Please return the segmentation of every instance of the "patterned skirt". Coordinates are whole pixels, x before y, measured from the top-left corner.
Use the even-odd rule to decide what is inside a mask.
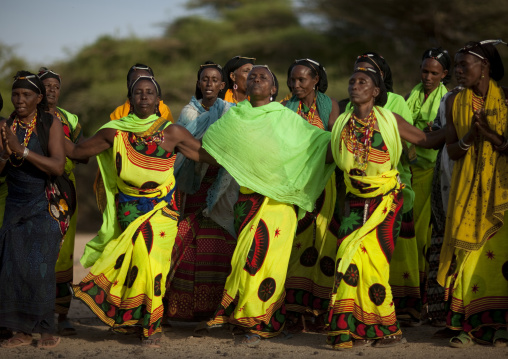
[[[295,212],[293,206],[279,202],[242,188],[238,201],[235,206],[235,227],[239,233],[236,248],[232,258],[232,271],[227,280],[220,305],[213,318],[207,324],[211,327],[229,323],[242,327],[251,332],[266,338],[274,337],[282,331],[285,323],[286,311],[284,304],[285,294],[285,282],[290,254],[297,223]]]

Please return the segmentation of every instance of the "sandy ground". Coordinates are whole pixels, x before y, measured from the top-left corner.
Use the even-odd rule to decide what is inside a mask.
[[[223,357],[240,358],[354,358],[358,357],[371,358],[410,358],[414,359],[447,358],[504,358],[508,359],[508,348],[497,348],[477,345],[466,349],[455,349],[448,346],[446,339],[434,339],[430,337],[437,329],[427,325],[415,328],[406,328],[403,333],[408,342],[395,347],[380,349],[371,347],[354,349],[347,351],[335,351],[325,344],[326,335],[309,333],[295,334],[291,339],[277,338],[262,341],[256,348],[250,348],[240,344],[242,336],[233,336],[227,329],[214,329],[204,336],[198,337],[193,336],[193,329],[197,323],[173,322],[171,328],[165,329],[160,348],[142,348],[136,336],[117,334],[109,331],[107,326],[103,325],[82,302],[73,299],[69,316],[78,334],[72,337],[63,337],[59,346],[52,349],[39,349],[34,346],[26,346],[10,349],[0,349],[0,358],[33,358],[37,357],[54,358],[104,359],[119,358],[219,358]],[[87,272],[78,262],[86,242],[92,238],[94,234],[79,234],[76,239],[74,277],[74,281],[78,282]]]

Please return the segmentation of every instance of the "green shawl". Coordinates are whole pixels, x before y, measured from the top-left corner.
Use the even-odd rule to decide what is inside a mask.
[[[97,159],[104,184],[106,194],[107,204],[103,216],[103,223],[99,231],[97,236],[87,243],[85,249],[84,253],[80,260],[81,264],[86,268],[92,266],[101,255],[107,244],[113,239],[117,238],[122,232],[117,220],[115,200],[115,196],[118,192],[117,183],[117,174],[114,154],[112,147],[97,155]],[[144,132],[148,130],[155,124],[159,118],[156,114],[152,115],[146,119],[140,119],[134,114],[131,114],[121,119],[109,122],[102,126],[99,130],[110,128],[126,132]],[[161,125],[162,129],[171,123],[165,120]]]
[[[428,98],[425,100],[423,85],[424,84],[420,83],[413,88],[407,101],[407,104],[412,113],[413,122],[416,127],[422,130],[428,127],[427,123],[435,120],[442,97],[448,92],[447,88],[441,83],[433,92],[429,94]],[[423,169],[434,168],[437,156],[438,150],[427,149],[416,146],[417,160],[413,165]]]
[[[232,175],[239,184],[263,195],[283,203],[294,204],[306,211],[312,211],[316,200],[321,193],[335,168],[335,164],[325,164],[327,149],[331,138],[331,134],[309,124],[293,111],[276,102],[255,108],[246,100],[231,109],[216,122],[210,126],[203,138],[203,148],[211,155]]]
[[[325,130],[328,130],[328,123],[331,111],[332,111],[332,102],[331,98],[323,93],[316,91],[316,107]],[[290,109],[294,112],[297,112],[299,106],[300,100],[296,96],[292,96],[290,100],[287,100],[286,107]]]
[[[399,163],[397,167],[401,181],[405,185],[402,191],[404,200],[403,209],[404,214],[413,208],[414,198],[414,191],[412,190],[411,181],[412,177],[410,169],[409,160],[406,155],[402,155]],[[383,107],[383,108],[391,111],[403,117],[408,123],[413,124],[413,120],[409,109],[406,102],[402,96],[388,91],[387,103]],[[351,109],[351,103],[349,103],[346,108],[346,112]],[[406,143],[406,147],[411,144]]]

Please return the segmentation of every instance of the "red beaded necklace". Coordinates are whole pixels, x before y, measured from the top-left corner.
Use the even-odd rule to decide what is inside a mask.
[[[346,135],[350,142],[352,147],[352,151],[355,161],[358,165],[358,169],[364,172],[366,170],[372,145],[372,138],[374,131],[376,119],[373,109],[370,113],[365,119],[361,120],[353,113],[347,125],[347,131]]]
[[[25,129],[25,134],[23,142],[23,146],[26,147],[28,146],[28,143],[35,127],[37,118],[37,110],[35,115],[28,125],[22,121],[20,121],[17,116],[14,120],[11,129],[15,135],[18,127]],[[23,163],[24,159],[22,156],[14,155],[17,161],[14,164],[10,156],[9,160],[13,166],[18,167]]]

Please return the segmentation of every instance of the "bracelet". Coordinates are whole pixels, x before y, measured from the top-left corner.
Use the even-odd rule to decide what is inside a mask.
[[[23,153],[22,158],[25,159],[26,159],[30,151],[27,147],[25,147]]]
[[[6,158],[0,157],[0,162],[7,162],[9,158],[9,157]]]
[[[469,145],[465,144],[465,141],[464,143],[463,138],[461,138],[458,142],[458,144],[459,148],[463,150],[464,151],[468,151],[471,146],[471,144]]]
[[[508,139],[504,139],[504,140],[501,145],[497,146],[494,146],[497,151],[502,152],[500,151],[505,151],[508,147]]]

